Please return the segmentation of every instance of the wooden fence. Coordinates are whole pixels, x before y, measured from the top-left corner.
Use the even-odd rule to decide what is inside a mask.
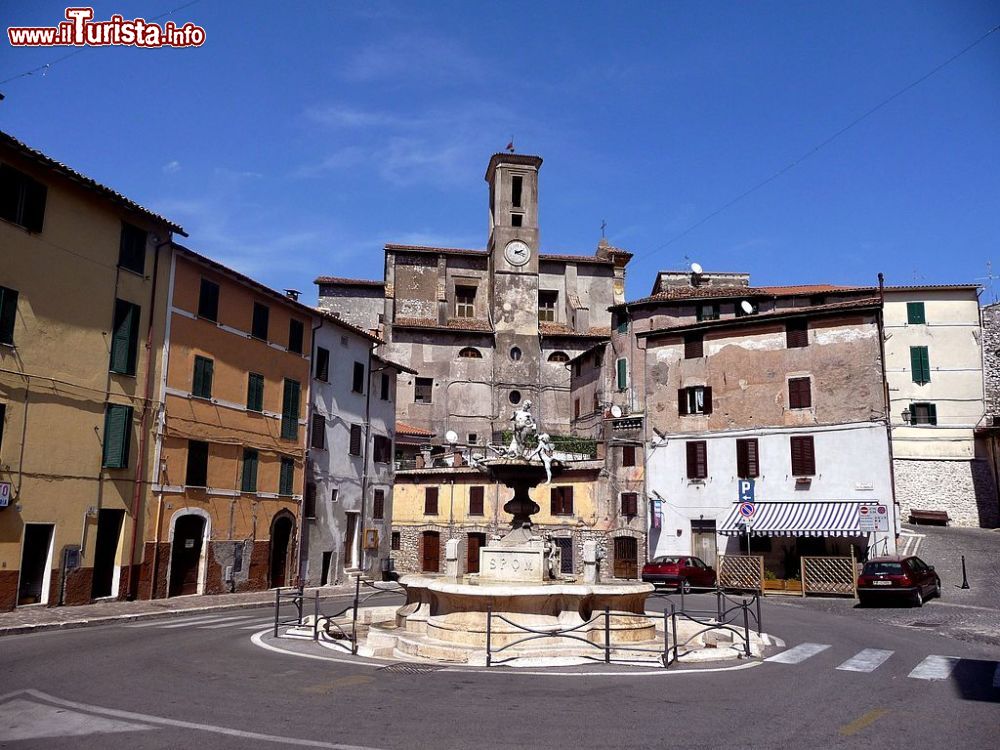
[[[717,576],[718,584],[721,588],[763,592],[764,568],[764,556],[746,555],[721,555],[718,557]]]
[[[853,554],[849,557],[801,557],[802,596],[812,593],[846,595],[856,597],[856,587],[857,565]]]

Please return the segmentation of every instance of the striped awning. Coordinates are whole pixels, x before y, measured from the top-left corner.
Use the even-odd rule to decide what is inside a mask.
[[[765,536],[858,536],[868,534],[860,531],[859,514],[858,510],[861,504],[872,504],[872,499],[865,502],[757,502],[755,512],[748,521],[738,512],[742,504],[736,503],[717,532],[729,536],[745,534],[749,525],[750,534]]]

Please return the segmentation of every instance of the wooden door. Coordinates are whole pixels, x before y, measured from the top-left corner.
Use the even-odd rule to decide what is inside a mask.
[[[356,546],[357,520],[358,514],[349,511],[346,515],[346,525],[344,539],[343,564],[346,571],[354,566],[354,553]]]
[[[179,518],[175,525],[171,556],[168,596],[190,595],[198,593],[199,575],[205,525],[205,519],[197,515],[189,514]]]
[[[440,545],[438,532],[429,531],[422,533],[422,572],[439,572]]]
[[[710,566],[715,566],[717,557],[717,545],[716,524],[714,520],[706,521],[691,521],[691,553],[699,558]]]
[[[485,533],[469,533],[467,540],[467,573],[479,573],[480,549],[486,544],[486,537]]]
[[[616,537],[614,541],[614,558],[613,562],[614,576],[621,579],[634,579],[638,577],[637,554],[637,540],[632,537]]]
[[[288,577],[287,571],[288,567],[288,555],[291,541],[293,526],[292,518],[286,516],[280,516],[274,521],[272,526],[270,556],[270,586],[273,588],[287,585]]]

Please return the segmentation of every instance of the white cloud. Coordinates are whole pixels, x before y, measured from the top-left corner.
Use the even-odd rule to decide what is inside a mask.
[[[176,160],[173,160],[162,166],[162,170],[164,174],[175,174],[181,170],[181,166],[180,162]]]

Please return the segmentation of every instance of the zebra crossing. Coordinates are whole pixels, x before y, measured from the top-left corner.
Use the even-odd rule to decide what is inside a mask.
[[[150,622],[133,623],[122,625],[122,627],[132,629],[155,629],[159,630],[188,629],[214,630],[219,629],[248,630],[259,630],[273,624],[273,616],[263,620],[260,614],[246,616],[242,615],[225,615],[213,614],[175,619],[158,620]]]
[[[908,672],[907,677],[914,679],[928,681],[943,681],[951,679],[956,669],[965,661],[982,664],[981,660],[971,659],[966,660],[960,657],[933,654],[925,657]],[[840,671],[862,673],[872,673],[891,660],[895,652],[891,650],[871,648],[866,648],[855,654],[834,668]],[[784,665],[798,665],[831,648],[832,644],[810,643],[802,643],[766,658],[763,662]],[[995,671],[992,675],[992,688],[1000,688],[1000,662],[991,662]]]

